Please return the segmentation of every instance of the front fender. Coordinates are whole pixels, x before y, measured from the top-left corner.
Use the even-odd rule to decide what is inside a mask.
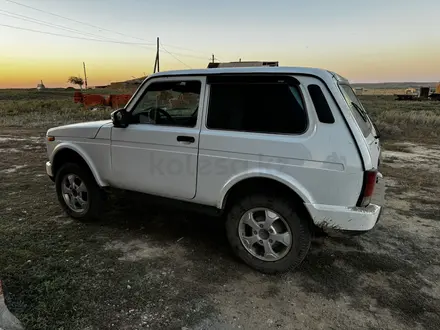
[[[238,174],[234,176],[228,181],[225,184],[222,188],[218,200],[217,208],[221,209],[223,207],[227,194],[233,186],[244,180],[254,178],[264,178],[271,179],[285,185],[287,187],[294,191],[305,203],[313,203],[313,199],[309,192],[294,178],[276,170],[268,170],[256,169],[254,170],[249,170]]]
[[[69,149],[76,152],[80,156],[81,156],[87,164],[93,175],[98,185],[102,187],[109,185],[103,181],[95,165],[87,153],[82,147],[77,144],[67,141],[63,141],[56,145],[53,149],[49,159],[52,164],[54,164],[54,160],[57,154],[62,150]]]

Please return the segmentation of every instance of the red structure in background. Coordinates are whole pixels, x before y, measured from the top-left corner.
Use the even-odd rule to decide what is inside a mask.
[[[129,94],[115,95],[109,95],[107,98],[101,95],[93,94],[84,94],[80,92],[74,92],[74,103],[82,103],[85,107],[104,106],[109,106],[113,108],[119,108],[124,106],[128,101],[133,96]]]
[[[88,94],[84,95],[83,96],[83,103],[85,107],[100,106],[106,106],[107,104],[106,100],[103,96],[99,95]]]
[[[110,95],[107,101],[109,106],[110,106],[113,108],[119,108],[125,106],[132,96],[133,95],[127,94],[123,94],[121,95]]]
[[[83,101],[83,94],[81,92],[75,91],[74,94],[74,102],[77,103],[82,103]]]

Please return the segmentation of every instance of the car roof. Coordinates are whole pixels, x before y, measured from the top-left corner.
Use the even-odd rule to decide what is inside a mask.
[[[159,72],[152,75],[147,78],[169,76],[176,76],[199,75],[203,76],[221,74],[244,74],[257,73],[266,74],[270,73],[277,74],[290,74],[311,75],[316,76],[326,81],[330,80],[334,78],[341,82],[348,82],[346,79],[330,71],[324,69],[304,67],[278,67],[263,66],[259,67],[251,67],[219,68],[194,69],[186,70],[179,70]]]

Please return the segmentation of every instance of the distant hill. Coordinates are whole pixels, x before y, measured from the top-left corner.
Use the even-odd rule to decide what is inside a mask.
[[[368,89],[404,89],[408,88],[429,87],[435,87],[439,83],[437,82],[386,82],[382,83],[353,83],[352,86],[355,87],[360,87]]]

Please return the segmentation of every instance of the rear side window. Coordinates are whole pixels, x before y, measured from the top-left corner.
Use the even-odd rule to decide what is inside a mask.
[[[365,138],[372,132],[371,122],[365,110],[360,101],[357,97],[350,85],[341,84],[340,87],[342,93],[358,125],[361,129]]]
[[[323,123],[334,123],[335,121],[329,105],[322,90],[318,85],[313,84],[308,86],[308,90],[315,108],[319,121]]]
[[[207,122],[207,127],[211,129],[232,130],[237,131],[267,133],[282,134],[299,134],[304,132],[307,127],[307,117],[300,91],[296,85],[291,85],[285,82],[262,82],[254,81],[253,83],[229,82],[224,82],[212,83],[210,87],[210,99]]]

